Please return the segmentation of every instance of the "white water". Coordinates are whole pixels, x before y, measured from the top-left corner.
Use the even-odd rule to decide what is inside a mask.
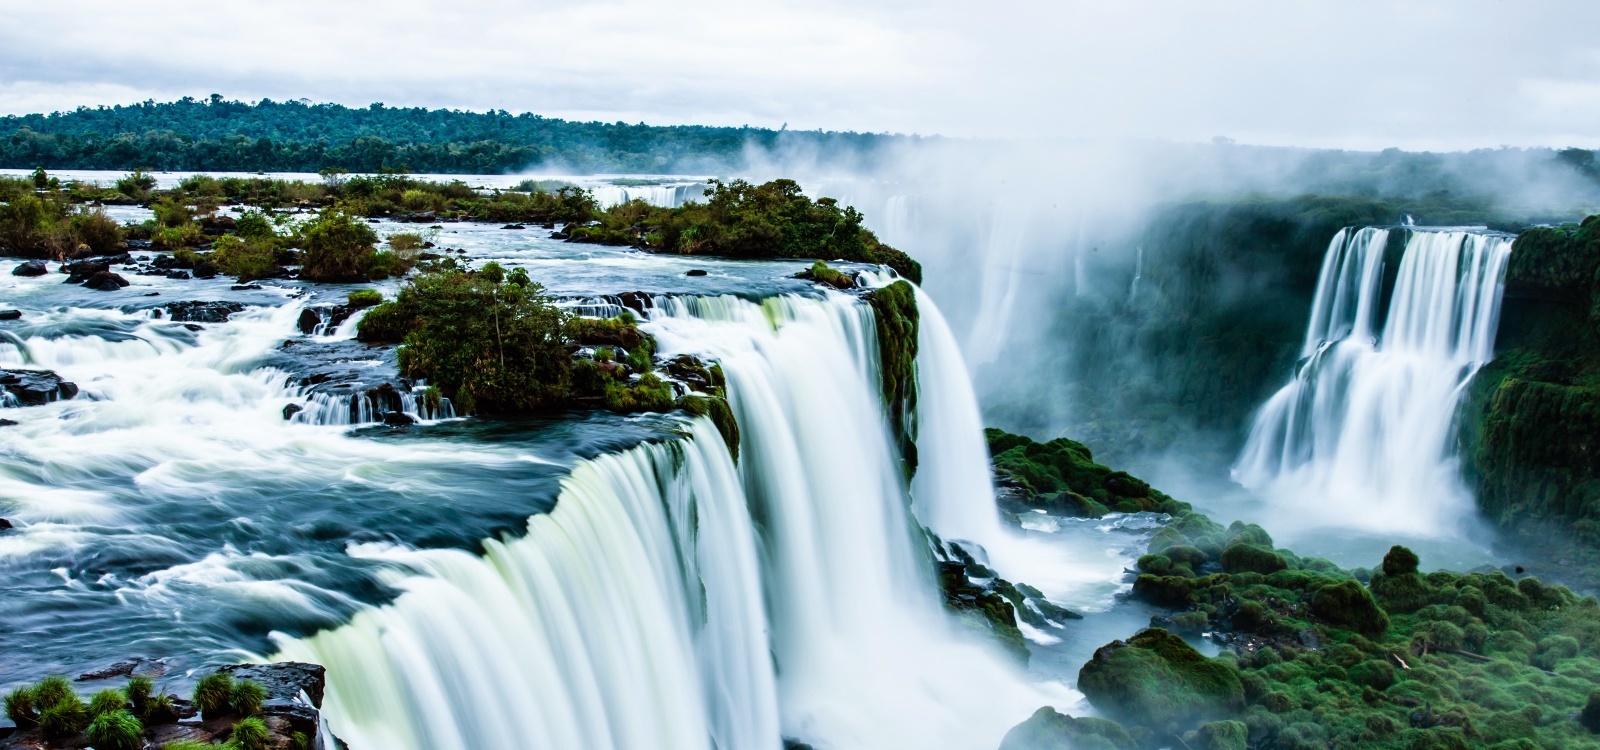
[[[875,332],[870,309],[841,294],[822,300],[781,297],[758,304],[729,297],[660,299],[645,326],[665,351],[701,354],[721,362],[742,436],[737,470],[709,422],[695,421],[687,442],[650,446],[585,463],[567,482],[553,513],[531,519],[527,537],[491,543],[484,559],[456,552],[359,549],[358,554],[388,556],[417,570],[395,603],[362,613],[349,625],[300,641],[284,641],[282,656],[317,661],[330,667],[328,715],[335,732],[356,748],[724,748],[778,748],[786,736],[827,748],[993,748],[1006,731],[1041,705],[1073,703],[1065,687],[1032,684],[990,642],[959,628],[941,609],[878,393]]]
[[[1381,329],[1383,257],[1390,231],[1370,228],[1336,234],[1325,257],[1302,355],[1293,379],[1261,407],[1233,473],[1235,480],[1323,523],[1426,535],[1451,533],[1471,509],[1472,499],[1460,476],[1455,433],[1456,412],[1468,381],[1492,356],[1511,238],[1458,231],[1414,231],[1409,237]]]

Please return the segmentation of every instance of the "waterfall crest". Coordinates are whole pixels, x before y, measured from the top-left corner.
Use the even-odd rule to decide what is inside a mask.
[[[1411,230],[1385,312],[1382,298],[1384,254],[1390,230],[1368,228],[1336,234],[1324,259],[1300,361],[1292,379],[1260,408],[1232,474],[1238,482],[1338,524],[1421,534],[1448,533],[1472,508],[1471,496],[1460,477],[1454,430],[1457,407],[1471,376],[1492,357],[1511,238],[1472,232]]]
[[[785,736],[832,748],[922,747],[989,748],[1040,705],[1072,702],[1066,688],[1031,684],[997,649],[943,614],[877,387],[877,350],[871,309],[846,295],[822,298],[779,297],[756,303],[731,297],[657,299],[645,326],[667,353],[693,353],[720,361],[742,437],[737,468],[711,423],[697,419],[683,442],[645,446],[585,463],[568,479],[552,513],[531,518],[525,538],[487,542],[487,555],[362,546],[354,554],[383,556],[416,573],[398,578],[405,593],[389,605],[364,611],[346,626],[301,640],[282,640],[283,657],[321,662],[329,668],[328,715],[335,732],[357,750],[377,748],[780,748]]]

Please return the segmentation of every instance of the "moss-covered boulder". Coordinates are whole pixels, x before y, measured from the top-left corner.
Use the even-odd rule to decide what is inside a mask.
[[[1019,491],[1001,494],[1002,509],[1013,514],[1033,509],[1070,517],[1099,517],[1110,512],[1155,512],[1176,514],[1188,511],[1190,507],[1154,489],[1140,479],[1097,463],[1088,447],[1076,441],[1060,438],[1041,443],[1027,437],[991,428],[985,431],[995,471],[1003,484]]]
[[[1201,726],[1196,732],[1195,741],[1185,743],[1195,750],[1247,750],[1249,735],[1248,725],[1240,721],[1229,720],[1209,723]]]
[[[1115,722],[1095,717],[1074,717],[1063,715],[1047,705],[1035,712],[1031,717],[1008,732],[1001,742],[1000,750],[1135,750],[1139,747],[1126,729]]]
[[[1225,549],[1221,557],[1221,563],[1224,570],[1229,573],[1251,572],[1268,574],[1288,569],[1288,564],[1284,558],[1272,550],[1251,544],[1234,544]]]
[[[1151,628],[1138,633],[1127,641],[1115,641],[1099,649],[1079,673],[1079,688],[1100,711],[1122,722],[1160,729],[1191,724],[1196,721],[1234,716],[1244,709],[1244,694],[1237,670],[1231,664],[1205,657],[1179,637],[1159,628]]]
[[[1355,580],[1347,580],[1337,584],[1323,587],[1317,590],[1312,599],[1312,610],[1317,616],[1330,623],[1343,628],[1368,635],[1382,634],[1389,626],[1389,619],[1365,587]]]

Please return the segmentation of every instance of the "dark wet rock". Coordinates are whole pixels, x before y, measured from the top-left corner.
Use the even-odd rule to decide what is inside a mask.
[[[183,270],[172,270],[165,273],[166,278],[177,280],[188,280],[192,278],[191,274],[187,271]]]
[[[0,518],[0,530],[6,530],[13,529],[14,527],[13,523],[7,519],[3,518]],[[1,422],[6,420],[0,420]]]
[[[124,244],[131,250],[148,250],[152,248],[152,244],[151,240],[145,239],[127,239]]]
[[[692,269],[686,272],[686,276],[691,277],[702,277],[708,275],[708,272],[702,269]]]
[[[288,420],[292,419],[294,415],[304,410],[303,407],[298,404],[291,403],[284,406],[282,411],[284,420]]]
[[[161,254],[156,256],[151,262],[153,266],[159,269],[191,269],[195,266],[193,262],[180,259],[173,255],[169,254]]]
[[[507,224],[501,228],[511,230],[518,230],[527,228],[522,224]]]
[[[243,291],[260,290],[264,287],[258,284],[237,284],[230,287],[230,291]]]
[[[17,426],[19,423],[13,420],[7,419],[0,419],[0,427]]]
[[[103,668],[86,672],[78,676],[75,680],[82,681],[102,680],[117,677],[127,677],[132,675],[141,663],[135,660],[125,660],[116,662]]]
[[[48,273],[48,268],[45,260],[30,260],[19,264],[12,271],[12,276],[33,277],[44,275]]]
[[[415,424],[417,420],[404,412],[396,411],[392,411],[384,414],[381,421],[386,425],[393,427],[403,427]]]
[[[301,311],[297,321],[297,327],[304,334],[311,335],[322,322],[322,318],[315,309],[307,308]]]
[[[19,320],[22,314],[20,310],[0,310],[0,321]]]
[[[121,275],[108,271],[103,271],[93,275],[82,284],[87,288],[102,291],[117,291],[124,287],[129,286],[130,282]]]
[[[207,279],[214,278],[218,273],[217,267],[208,261],[201,261],[194,266],[193,273],[194,278],[201,279]]]
[[[74,284],[81,284],[98,274],[109,272],[109,264],[101,261],[84,260],[62,264],[60,271],[69,275],[65,283]]]
[[[225,323],[231,315],[245,309],[245,305],[233,302],[213,301],[185,301],[169,303],[166,308],[172,320],[178,322]]]
[[[294,662],[285,662],[272,664],[252,664],[223,667],[220,671],[230,673],[236,679],[247,679],[261,684],[267,691],[267,698],[263,706],[300,701],[300,694],[304,693],[311,706],[320,708],[324,696],[325,682],[325,669],[322,665]]]
[[[618,295],[619,304],[624,307],[642,314],[653,307],[653,300],[651,296],[641,291],[635,291],[631,292],[626,292]]]
[[[70,399],[76,396],[80,390],[76,384],[64,380],[52,370],[0,370],[0,389],[7,391],[23,406],[42,405],[53,401]]]

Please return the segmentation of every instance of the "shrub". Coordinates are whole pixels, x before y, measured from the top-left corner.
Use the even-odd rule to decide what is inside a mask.
[[[174,249],[199,245],[204,239],[203,233],[198,225],[190,223],[177,226],[158,226],[151,232],[151,240],[154,247],[161,249]]]
[[[89,706],[90,716],[96,716],[113,711],[125,710],[128,706],[128,699],[121,691],[114,689],[106,689],[98,692],[91,699]]]
[[[62,700],[76,695],[69,680],[62,676],[48,676],[33,687],[34,703],[41,709],[49,707]]]
[[[363,265],[368,279],[373,280],[382,280],[387,278],[404,276],[414,265],[414,260],[401,253],[386,251],[377,251],[368,256]]]
[[[381,293],[373,289],[362,289],[351,291],[347,296],[347,304],[353,308],[362,308],[374,306],[383,303],[383,298]]]
[[[635,383],[629,384],[614,383],[605,388],[605,402],[608,409],[618,413],[632,413],[646,411],[665,411],[674,408],[672,388],[653,373],[645,372]]]
[[[105,214],[103,210],[96,208],[79,210],[71,214],[68,219],[68,234],[78,244],[87,245],[96,255],[106,255],[114,253],[123,242],[125,232],[122,226]]]
[[[135,169],[127,175],[117,180],[115,184],[117,191],[131,198],[141,200],[147,197],[150,191],[156,187],[157,183],[156,178],[143,169]]]
[[[263,750],[270,736],[267,728],[264,722],[258,718],[251,717],[242,720],[233,729],[229,744],[242,750]]]
[[[183,739],[166,743],[161,746],[161,750],[218,750],[219,747],[226,747],[189,739]]]
[[[41,711],[39,719],[39,726],[47,736],[58,738],[74,735],[82,732],[89,722],[89,707],[74,693],[69,693],[66,697],[60,698]]]
[[[335,282],[359,282],[367,279],[368,263],[375,251],[374,246],[379,238],[366,223],[354,220],[345,213],[329,209],[304,228],[301,277],[312,281]]]
[[[276,247],[270,240],[254,239],[247,240],[233,235],[224,235],[216,239],[209,259],[221,273],[236,277],[241,281],[247,281],[275,276],[282,270],[276,261]]]
[[[176,707],[170,695],[162,693],[154,695],[148,700],[143,709],[139,711],[139,715],[144,721],[155,724],[176,722],[179,718]]]
[[[267,696],[266,690],[258,683],[248,680],[239,680],[234,683],[231,695],[230,703],[234,711],[241,716],[253,716],[258,714]]]
[[[386,239],[391,249],[397,252],[414,251],[420,251],[425,244],[425,240],[421,234],[412,232],[393,234]]]
[[[213,672],[203,677],[197,682],[194,692],[194,703],[201,711],[203,716],[208,719],[224,715],[231,709],[233,682],[231,675],[221,672]]]
[[[7,716],[17,727],[25,729],[37,724],[38,714],[33,691],[29,686],[19,686],[7,694],[5,698],[5,710]]]
[[[277,239],[277,232],[272,220],[265,212],[252,210],[243,212],[235,221],[235,230],[238,236],[248,239]]]
[[[396,300],[376,306],[359,324],[359,337],[364,341],[401,341],[400,368],[407,377],[423,378],[440,389],[462,412],[519,413],[560,405],[570,392],[572,355],[566,348],[566,313],[553,305],[539,284],[494,283],[492,267],[485,273],[445,272],[421,275],[401,290]]]
[[[97,714],[84,731],[95,750],[139,750],[142,746],[144,728],[140,721],[125,709],[117,709]]]

